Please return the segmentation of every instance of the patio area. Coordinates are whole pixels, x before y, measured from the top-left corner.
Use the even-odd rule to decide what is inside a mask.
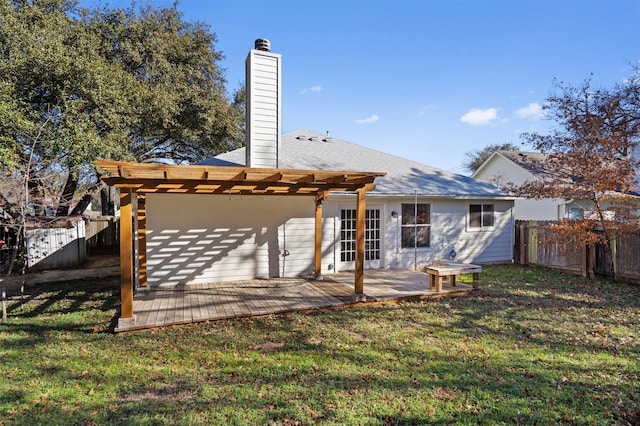
[[[467,294],[474,290],[473,286],[458,282],[453,286],[446,280],[440,293],[429,287],[429,274],[410,270],[366,270],[364,276],[364,291],[367,299],[363,302],[354,302],[353,272],[343,272],[324,276],[323,280],[308,278],[267,279],[152,288],[140,288],[133,297],[135,321],[120,322],[114,331],[123,332],[168,326],[234,318],[348,306],[363,303],[370,303],[408,299],[422,299],[457,296]]]

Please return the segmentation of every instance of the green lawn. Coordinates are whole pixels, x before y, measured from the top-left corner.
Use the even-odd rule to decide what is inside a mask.
[[[118,284],[114,279],[41,285],[23,298],[11,294],[8,321],[0,325],[0,424],[19,424],[351,424],[640,424],[640,285],[594,281],[532,267],[496,266],[483,268],[480,291],[461,298],[409,303],[361,306],[357,308],[226,321],[119,335],[112,334],[119,299]]]

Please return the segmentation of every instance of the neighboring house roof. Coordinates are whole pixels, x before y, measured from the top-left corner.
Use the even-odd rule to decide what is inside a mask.
[[[375,179],[376,188],[371,194],[384,195],[412,195],[416,192],[421,195],[440,197],[469,198],[511,198],[492,184],[456,174],[339,139],[308,130],[297,130],[282,135],[279,160],[279,168],[318,170],[340,170],[347,171],[364,170],[386,172],[387,176]],[[201,164],[225,166],[245,164],[245,149],[241,148],[203,161]]]
[[[512,163],[521,169],[529,177],[525,180],[542,179],[549,177],[548,173],[545,167],[546,155],[538,152],[526,152],[502,150],[498,150],[491,154],[471,176],[475,178],[485,178],[492,166],[501,159]]]
[[[544,179],[552,177],[546,167],[546,162],[549,155],[537,152],[525,152],[500,150],[493,153],[471,176],[475,178],[486,178],[492,167],[496,163],[499,158],[506,159],[522,169],[529,176],[535,179]],[[640,182],[638,182],[635,188],[628,192],[627,195],[640,196]],[[510,179],[514,180],[514,176],[496,176],[492,178],[498,178],[505,181],[501,183],[506,183]],[[572,177],[574,182],[580,181],[580,177]],[[504,174],[504,171],[499,172]]]
[[[496,152],[505,157],[536,176],[542,178],[548,175],[544,166],[547,156],[548,155],[537,152],[524,152],[500,150]]]

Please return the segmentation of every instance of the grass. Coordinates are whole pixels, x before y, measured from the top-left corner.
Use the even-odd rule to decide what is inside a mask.
[[[38,286],[25,297],[11,296],[8,321],[0,325],[0,424],[247,424],[355,424],[378,425],[411,424],[640,424],[640,285],[594,281],[533,267],[494,266],[484,268],[479,292],[458,299],[362,306],[356,308],[216,322],[120,335],[112,334],[119,298],[117,280],[81,281]]]

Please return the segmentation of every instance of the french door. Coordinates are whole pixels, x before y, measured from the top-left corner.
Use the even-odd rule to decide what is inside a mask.
[[[340,270],[346,270],[355,269],[356,251],[356,209],[341,209],[340,214]],[[380,209],[375,208],[365,210],[365,262],[364,267],[370,269],[380,268],[382,266],[381,259],[381,218]]]

